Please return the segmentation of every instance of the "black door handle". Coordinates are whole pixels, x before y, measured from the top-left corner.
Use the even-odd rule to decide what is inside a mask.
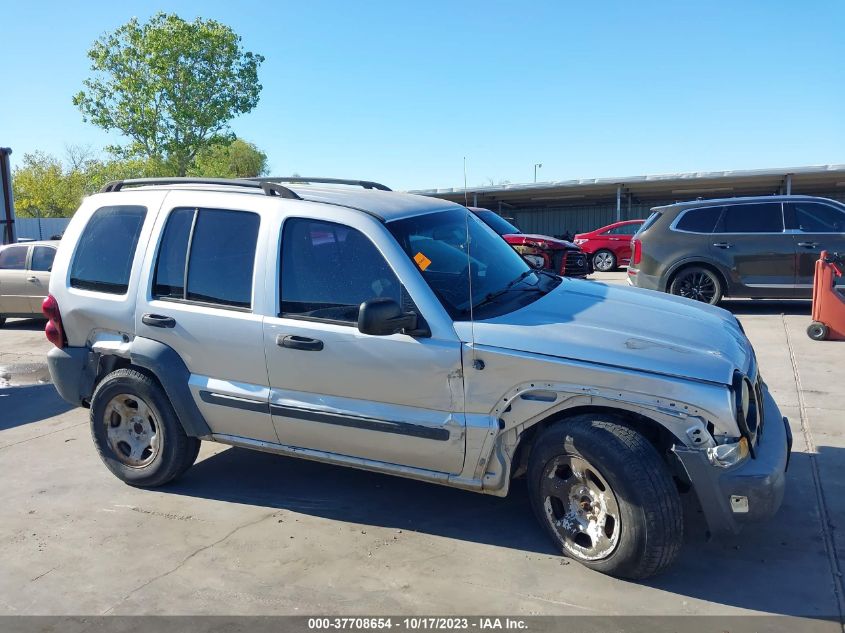
[[[276,339],[277,346],[306,351],[318,351],[322,350],[324,346],[323,341],[316,339],[294,335],[278,335]]]
[[[798,242],[797,245],[801,247],[808,248],[815,248],[819,246],[818,242]]]
[[[153,327],[170,328],[175,327],[176,323],[174,318],[168,316],[153,314],[144,314],[142,317],[142,323]]]
[[[734,244],[727,242],[718,242],[713,244],[714,247],[722,248],[723,249],[727,249],[731,248]]]

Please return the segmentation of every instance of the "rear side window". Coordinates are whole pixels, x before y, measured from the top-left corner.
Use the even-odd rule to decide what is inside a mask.
[[[780,203],[760,203],[756,204],[742,204],[726,206],[722,221],[718,232],[729,233],[774,233],[783,231],[783,217]]]
[[[79,240],[71,268],[70,285],[76,288],[115,294],[126,294],[133,261],[140,233],[147,211],[144,206],[111,206],[98,209],[89,220]]]
[[[25,269],[28,246],[10,246],[0,250],[0,269],[13,270],[20,270]]]
[[[603,234],[610,235],[634,235],[639,228],[640,224],[630,224],[611,228]]]
[[[172,298],[246,309],[251,308],[252,288],[256,247],[261,217],[252,212],[214,209],[176,209],[170,214],[163,234],[154,276],[153,295],[160,298]]]
[[[721,206],[687,210],[682,214],[675,227],[678,230],[696,233],[713,233],[722,211]]]
[[[36,271],[51,271],[56,252],[54,248],[42,246],[35,246],[32,255],[30,269]]]
[[[845,233],[845,212],[826,204],[811,202],[787,203],[786,212],[789,228],[796,228],[804,232],[813,233]]]

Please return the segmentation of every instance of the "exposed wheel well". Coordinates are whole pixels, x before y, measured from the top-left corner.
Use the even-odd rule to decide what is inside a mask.
[[[141,367],[132,364],[130,360],[122,357],[111,355],[101,355],[97,363],[96,374],[91,384],[88,396],[82,400],[83,406],[90,407],[90,401],[93,394],[100,382],[109,374],[118,369],[127,368],[133,369],[150,376],[154,380],[158,383],[158,379],[147,370]]]
[[[683,468],[671,450],[674,445],[682,442],[674,434],[655,421],[643,415],[610,407],[587,405],[564,410],[550,416],[526,430],[521,436],[514,455],[511,471],[513,477],[517,477],[525,472],[535,440],[547,427],[558,424],[565,424],[567,419],[584,414],[599,414],[605,417],[613,418],[616,422],[634,429],[653,445],[669,468],[681,493],[690,490],[690,483]]]
[[[681,272],[691,267],[698,267],[706,269],[714,273],[717,277],[722,287],[722,297],[729,296],[729,287],[727,279],[723,273],[715,266],[709,263],[693,261],[684,263],[671,273],[667,279],[663,290],[668,293],[674,280]]]

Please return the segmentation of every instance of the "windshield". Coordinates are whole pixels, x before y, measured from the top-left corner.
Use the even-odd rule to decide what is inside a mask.
[[[434,291],[452,317],[459,320],[468,318],[470,306],[479,307],[521,285],[538,285],[538,277],[518,253],[472,213],[460,208],[397,220],[387,224],[388,228],[421,272],[424,279]],[[470,277],[468,272],[471,261],[472,304],[470,302]]]
[[[521,230],[497,214],[492,211],[483,209],[473,209],[474,213],[486,224],[491,227],[494,231],[500,235],[515,234],[520,234]]]

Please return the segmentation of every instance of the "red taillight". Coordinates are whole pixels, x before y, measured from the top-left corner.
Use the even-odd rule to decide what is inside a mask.
[[[639,239],[633,239],[632,242],[633,253],[632,258],[632,264],[635,265],[640,263],[642,254],[642,248],[641,243]]]
[[[42,303],[42,312],[48,320],[45,330],[45,334],[48,340],[58,348],[63,348],[66,344],[59,307],[57,301],[52,295],[48,295]]]

